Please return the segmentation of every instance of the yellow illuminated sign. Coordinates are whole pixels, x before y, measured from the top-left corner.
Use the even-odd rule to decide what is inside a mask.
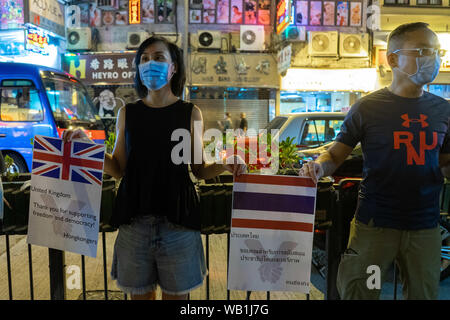
[[[141,22],[141,11],[140,0],[130,0],[129,3],[129,24],[140,24]]]

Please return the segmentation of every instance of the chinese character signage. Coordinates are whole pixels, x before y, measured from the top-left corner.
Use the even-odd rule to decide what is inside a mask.
[[[198,53],[190,55],[190,64],[192,72],[188,73],[188,83],[195,86],[223,86],[246,87],[257,87],[278,88],[279,84],[276,59],[271,54],[217,54]]]
[[[26,46],[27,50],[28,50],[45,55],[49,55],[48,45],[49,47],[49,38],[48,34],[41,29],[40,30],[31,28],[28,28],[27,31]]]
[[[64,6],[56,0],[29,0],[29,11],[28,22],[44,29],[55,33],[65,38]]]
[[[85,84],[89,85],[94,84],[133,84],[135,73],[134,61],[135,53],[110,54],[95,54],[75,55],[65,56],[63,60],[63,70],[73,75],[79,79]]]
[[[129,24],[140,24],[141,22],[141,9],[140,0],[130,0],[129,3]]]
[[[278,73],[280,73],[281,74],[289,69],[291,64],[292,48],[291,44],[288,45],[281,50],[280,50],[277,55],[278,63]]]

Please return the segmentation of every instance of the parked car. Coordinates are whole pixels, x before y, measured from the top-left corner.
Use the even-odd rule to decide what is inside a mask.
[[[71,75],[51,68],[29,64],[15,63],[0,63],[0,149],[4,156],[8,155],[14,160],[15,166],[14,170],[21,173],[30,172],[32,167],[32,143],[35,135],[41,135],[53,137],[60,137],[65,129],[75,127],[83,127],[91,138],[98,143],[103,143],[105,139],[105,133],[104,126],[83,84]]]
[[[345,113],[337,112],[316,112],[312,113],[300,113],[281,115],[274,118],[265,128],[269,134],[272,129],[279,129],[279,141],[285,140],[289,137],[294,138],[294,142],[297,146],[298,149],[303,149],[317,147],[332,141],[340,131],[340,128],[345,117]]]

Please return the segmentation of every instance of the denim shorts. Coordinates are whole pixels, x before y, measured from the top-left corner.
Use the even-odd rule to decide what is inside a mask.
[[[176,226],[168,222],[166,218],[152,215],[146,215],[135,218],[130,225],[121,225],[115,243],[111,274],[112,279],[117,281],[117,287],[127,294],[141,295],[156,290],[158,284],[164,293],[174,295],[183,295],[202,285],[204,278],[207,273],[201,237],[200,232]]]

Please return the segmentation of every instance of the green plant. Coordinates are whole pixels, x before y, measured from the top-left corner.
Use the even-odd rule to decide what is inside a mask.
[[[8,155],[7,154],[4,158],[5,164],[5,171],[4,175],[5,175],[7,181],[11,181],[20,174],[15,170],[14,169],[14,160]]]
[[[297,147],[294,141],[296,139],[294,138],[289,137],[285,140],[280,142],[279,155],[280,167],[283,168],[289,168],[293,169],[295,165],[299,163],[300,158],[297,151]]]
[[[109,135],[107,140],[105,140],[106,150],[107,153],[112,153],[113,150],[115,145],[116,136],[114,132],[111,132]]]

